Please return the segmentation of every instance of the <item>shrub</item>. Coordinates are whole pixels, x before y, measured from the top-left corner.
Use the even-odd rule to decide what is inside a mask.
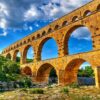
[[[73,83],[69,85],[69,87],[74,88],[79,88],[79,84],[77,83]]]
[[[52,88],[51,84],[48,84],[48,88]]]
[[[43,94],[44,92],[44,90],[40,88],[34,88],[30,90],[30,93],[37,94]]]
[[[67,87],[65,87],[61,89],[61,92],[66,93],[67,93],[68,95],[69,91]]]
[[[70,95],[71,99],[74,100],[93,100],[88,96],[81,96],[77,95],[79,96],[75,95]]]
[[[20,91],[28,92],[28,89],[26,88],[22,88]]]

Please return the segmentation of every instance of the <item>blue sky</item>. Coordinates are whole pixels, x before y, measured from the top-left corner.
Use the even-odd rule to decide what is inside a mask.
[[[0,0],[0,51],[1,51],[5,48],[11,44],[24,37],[41,28],[47,25],[53,21],[64,15],[81,6],[93,0]],[[90,34],[89,30],[86,28],[81,28],[73,32],[69,41],[69,53],[72,54],[92,50],[92,45],[91,41]],[[43,59],[47,59],[53,57],[57,57],[57,45],[53,42],[56,42],[53,40],[48,40],[44,46],[42,51],[46,51],[44,52],[42,52],[42,57]],[[31,53],[27,55],[31,58],[32,52]],[[48,56],[47,58],[47,54],[49,54],[52,56]],[[32,51],[32,49],[29,50]],[[51,45],[52,44],[54,45]]]

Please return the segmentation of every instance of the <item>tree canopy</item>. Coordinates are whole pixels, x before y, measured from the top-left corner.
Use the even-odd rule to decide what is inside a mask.
[[[86,66],[85,69],[79,69],[78,74],[79,77],[94,77],[94,72],[92,68],[90,67],[92,66]]]

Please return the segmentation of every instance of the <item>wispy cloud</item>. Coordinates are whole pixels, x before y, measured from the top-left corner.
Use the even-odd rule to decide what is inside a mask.
[[[8,33],[4,30],[3,29],[3,33],[0,33],[0,36],[7,36]]]
[[[76,8],[92,0],[8,0],[10,1],[6,0],[0,0],[0,20],[2,23],[0,26],[2,28],[17,28],[23,26],[19,23],[22,23],[24,21],[31,21],[36,20],[45,19],[45,20],[58,18],[63,15]]]
[[[73,32],[72,32],[71,36],[78,39],[91,40],[91,34],[88,28],[86,27],[82,27],[78,29],[77,29]]]
[[[75,9],[76,8],[80,7],[81,6],[90,1],[92,0],[0,0],[0,28],[5,29],[3,30],[8,29],[9,29],[9,28],[14,30],[17,29],[23,29],[23,26],[25,30],[28,30],[28,28],[31,32],[32,28],[32,27],[25,25],[26,23],[38,20],[42,20],[47,21],[45,20],[49,21],[48,20],[52,21]],[[7,33],[5,31],[2,36],[6,36]],[[36,26],[37,27],[39,27],[38,23]]]

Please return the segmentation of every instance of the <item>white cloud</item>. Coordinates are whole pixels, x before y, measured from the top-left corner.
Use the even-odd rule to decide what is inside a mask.
[[[37,23],[33,24],[37,27],[39,27],[39,24]]]
[[[7,21],[3,18],[1,19],[0,20],[0,28],[6,29],[7,25]]]
[[[29,29],[31,32],[33,30],[32,26],[30,26]]]
[[[4,30],[3,33],[0,33],[0,36],[7,36],[8,33]]]
[[[32,20],[36,19],[39,15],[40,13],[34,5],[31,5],[31,6],[24,14],[25,19],[23,20]]]
[[[92,66],[87,62],[83,63],[80,67],[80,69],[85,69],[87,65],[88,66]]]
[[[24,30],[28,30],[29,28],[27,24],[24,24],[23,28]]]
[[[0,3],[0,28],[6,29],[7,27],[7,18],[9,15],[9,13],[6,5],[2,3]]]
[[[71,36],[75,38],[80,39],[91,40],[91,34],[87,27],[82,27],[77,29],[73,32],[72,32]]]
[[[88,2],[92,0],[0,0],[0,20],[2,23],[0,26],[0,27],[4,29],[5,28],[17,28],[15,29],[19,28],[22,29],[23,20],[24,21],[28,22],[26,21],[42,20],[52,20],[52,21],[64,15],[65,14],[66,14],[72,10],[74,10],[74,9],[79,7]]]
[[[0,3],[0,13],[2,13],[4,15],[9,16],[9,13],[6,5],[2,3]],[[1,15],[0,14],[0,16],[1,16]]]
[[[41,8],[45,15],[45,19],[55,19],[60,17],[64,15],[77,8],[81,6],[90,1],[92,0],[50,0],[48,4],[41,6]]]

